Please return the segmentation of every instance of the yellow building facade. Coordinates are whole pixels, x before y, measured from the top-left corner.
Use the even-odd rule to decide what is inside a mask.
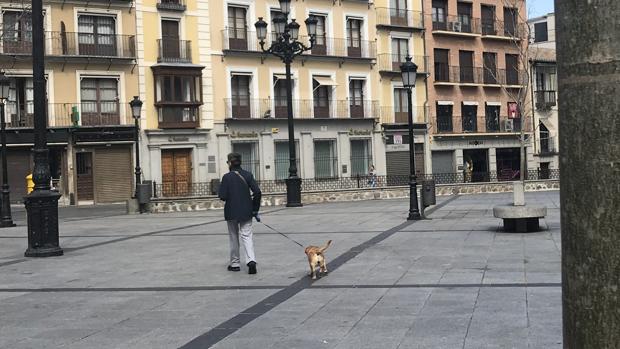
[[[49,127],[48,136],[53,184],[63,195],[64,203],[118,202],[130,198],[133,191],[133,162],[134,122],[127,103],[138,93],[138,72],[136,68],[136,40],[135,9],[130,1],[103,1],[44,1],[45,61],[48,106],[47,117]],[[33,170],[31,151],[33,138],[32,24],[29,2],[1,1],[1,7],[0,71],[10,80],[10,93],[5,102],[9,148],[8,155],[12,200],[21,201],[26,191],[25,177]]]

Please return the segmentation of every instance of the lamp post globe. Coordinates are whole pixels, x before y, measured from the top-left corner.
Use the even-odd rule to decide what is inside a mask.
[[[408,125],[410,166],[410,179],[409,183],[410,189],[410,206],[407,220],[418,220],[422,219],[419,209],[417,190],[417,177],[415,171],[415,147],[413,127],[414,127],[413,116],[412,90],[415,86],[417,77],[417,65],[411,61],[411,57],[407,56],[405,62],[400,66],[403,85],[407,90],[408,102]]]
[[[267,35],[267,30],[268,24],[263,19],[263,17],[259,17],[257,22],[255,24],[256,31],[258,40],[260,41],[264,41],[266,39]]]
[[[290,13],[291,4],[291,0],[279,0],[280,9],[282,13],[286,14]]]
[[[290,23],[287,26],[287,28],[289,32],[291,40],[296,41],[298,38],[300,26],[299,23],[297,23],[295,19],[292,19]]]
[[[272,21],[274,26],[275,33],[279,36],[283,35],[285,32],[287,24],[287,20],[286,18],[283,14],[279,14],[274,17]]]
[[[305,21],[305,22],[307,29],[308,35],[310,36],[310,40],[313,41],[316,36],[317,31],[318,19],[314,16],[309,16]]]
[[[5,76],[4,71],[0,75],[0,138],[2,169],[1,205],[0,214],[0,227],[11,227],[15,226],[12,220],[10,201],[10,188],[8,184],[8,178],[6,136],[5,109],[5,101],[9,98],[10,82],[9,78]]]

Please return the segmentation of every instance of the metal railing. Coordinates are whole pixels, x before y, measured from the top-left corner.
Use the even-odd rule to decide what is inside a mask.
[[[540,141],[540,153],[543,154],[553,154],[557,153],[557,150],[555,142],[555,137],[549,137],[545,138],[541,138]]]
[[[121,58],[132,59],[136,58],[136,46],[135,35],[101,34],[74,32],[45,32],[46,55],[50,56],[83,57],[92,57]],[[20,31],[0,30],[0,54],[32,56],[32,32]]]
[[[384,53],[377,56],[377,61],[380,71],[396,72],[400,74],[400,65],[406,61],[405,56],[397,54]],[[428,56],[412,56],[412,60],[418,67],[418,73],[425,73],[429,71]]]
[[[408,110],[406,106],[401,109],[397,109],[393,106],[381,106],[381,118],[383,122],[390,123],[404,124],[408,123]],[[426,120],[426,116],[428,108],[423,106],[413,106],[413,121],[417,123],[423,122]]]
[[[535,101],[536,109],[541,110],[546,110],[552,107],[556,106],[557,102],[556,97],[556,91],[544,90],[535,91]]]
[[[526,78],[524,71],[518,71],[511,69],[501,69],[482,67],[450,66],[446,64],[436,64],[434,66],[434,81],[439,83],[443,82],[463,84],[501,85],[518,86],[523,86]]]
[[[380,109],[376,100],[365,100],[358,103],[354,103],[349,100],[336,100],[316,101],[312,99],[293,99],[293,114],[295,118],[365,118],[380,118]],[[225,98],[226,117],[236,119],[269,118],[288,118],[286,98],[270,99]]]
[[[162,129],[179,128],[195,128],[199,126],[199,115],[200,105],[196,104],[183,104],[162,104],[156,105],[158,113],[158,127]]]
[[[88,102],[84,103],[47,103],[47,123],[49,127],[94,126],[111,126],[133,124],[129,108],[128,103],[110,102]],[[8,128],[30,128],[34,127],[34,106],[33,102],[20,103],[12,102],[5,102],[5,113]]]
[[[422,29],[424,28],[423,12],[404,9],[378,7],[376,10],[377,25],[403,27]]]
[[[482,36],[496,36],[510,38],[521,38],[526,34],[526,29],[524,24],[515,24],[508,22],[498,21],[491,19],[492,20],[483,19],[481,22],[481,30]]]
[[[447,134],[478,133],[516,133],[521,131],[521,123],[520,119],[509,119],[507,116],[499,117],[499,119],[482,115],[478,115],[475,117],[465,117],[457,115],[452,116],[434,116],[433,119],[435,128],[434,133]],[[478,121],[479,118],[484,118],[484,127],[480,127]],[[530,132],[529,128],[526,127],[525,131]]]
[[[337,190],[366,189],[408,186],[411,178],[407,175],[391,175],[385,176],[363,175],[348,177],[326,178],[316,178],[302,179],[302,192],[327,192]],[[497,171],[471,172],[425,174],[417,174],[418,183],[424,180],[434,180],[436,184],[492,183],[519,180],[520,174],[519,169],[504,169]],[[202,197],[215,195],[217,187],[212,186],[212,182],[201,182],[197,183],[177,183],[153,184],[153,198],[188,197]],[[557,180],[561,177],[558,169],[537,169],[526,171],[525,180]],[[261,180],[256,181],[263,194],[286,193],[286,185],[285,180]]]
[[[185,11],[186,7],[185,0],[158,0],[157,7],[159,9],[164,10],[181,11]]]
[[[187,40],[180,40],[176,38],[165,38],[157,40],[158,44],[158,62],[175,63],[192,63],[191,41]]]
[[[442,20],[433,20],[432,25],[432,31],[439,31],[455,33],[481,34],[481,23],[479,18],[468,17],[464,16],[444,16]]]

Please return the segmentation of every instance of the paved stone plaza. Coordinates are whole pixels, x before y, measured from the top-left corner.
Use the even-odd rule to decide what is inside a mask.
[[[211,348],[339,348],[561,348],[560,225],[559,192],[527,193],[527,202],[548,206],[549,216],[540,223],[547,231],[527,234],[511,234],[498,231],[502,221],[493,218],[492,206],[511,202],[511,194],[495,194],[440,197],[428,220],[406,223],[407,200],[391,200],[311,205],[296,209],[268,208],[262,220],[301,244],[322,244],[330,238],[335,242],[326,253],[331,274],[313,283],[307,276],[307,262],[300,246],[260,224],[255,223],[258,275],[227,272],[228,239],[221,211],[132,216],[122,215],[122,206],[61,212],[61,242],[65,256],[36,260],[22,257],[27,244],[24,214],[16,211],[19,227],[0,230],[0,348]]]

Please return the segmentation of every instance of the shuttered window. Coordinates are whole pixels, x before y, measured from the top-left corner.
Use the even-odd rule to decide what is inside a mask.
[[[314,156],[315,178],[333,178],[337,177],[337,161],[335,141],[331,140],[318,140],[314,142]]]
[[[372,152],[370,140],[365,139],[361,140],[351,140],[351,176],[363,175],[367,175],[369,172],[369,167],[372,162]]]

